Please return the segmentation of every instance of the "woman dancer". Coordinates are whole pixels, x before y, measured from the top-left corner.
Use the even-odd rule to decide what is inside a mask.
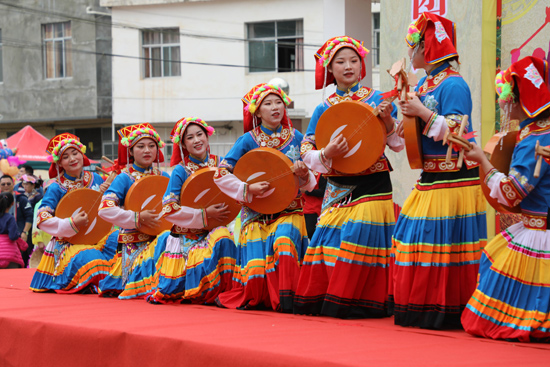
[[[257,196],[264,194],[270,187],[268,182],[258,182],[250,185],[240,180],[232,174],[235,164],[246,153],[256,148],[267,146],[279,150],[294,162],[294,173],[299,179],[300,189],[310,191],[316,183],[313,175],[301,161],[299,152],[302,134],[293,128],[285,107],[292,101],[280,87],[263,83],[252,88],[243,99],[244,128],[245,134],[240,137],[220,165],[215,180],[221,190],[231,197],[243,203],[241,214],[242,221],[240,239],[237,251],[237,266],[234,275],[235,284],[232,290],[219,295],[217,302],[221,307],[244,309],[270,308],[277,311],[288,313],[292,312],[294,294],[299,274],[301,260],[308,242],[302,207],[303,207],[301,192],[284,211],[266,216],[245,206]]]
[[[323,173],[328,179],[321,216],[305,257],[295,298],[294,312],[298,314],[319,314],[342,318],[388,317],[388,272],[392,234],[395,222],[392,198],[392,188],[389,172],[391,168],[385,154],[381,155],[373,166],[357,174],[346,174],[332,169],[332,158],[345,154],[348,150],[346,139],[342,136],[335,137],[324,149],[317,150],[315,136],[318,119],[331,106],[345,100],[355,100],[378,108],[386,129],[388,147],[397,152],[404,148],[403,140],[395,134],[396,112],[392,104],[383,100],[379,91],[361,85],[360,81],[366,74],[364,59],[368,51],[360,41],[347,36],[330,38],[316,54],[316,89],[325,88],[327,84],[334,82],[337,88],[335,92],[315,109],[301,148],[304,161],[310,169]]]
[[[485,201],[479,184],[479,172],[477,163],[465,159],[462,168],[458,169],[458,153],[453,151],[450,163],[445,162],[448,146],[440,144],[447,132],[458,133],[464,115],[471,117],[472,107],[470,91],[466,83],[452,64],[457,60],[455,24],[449,20],[431,13],[423,13],[417,21],[410,26],[406,39],[412,66],[426,70],[427,76],[421,79],[416,89],[418,97],[399,103],[403,114],[419,117],[425,125],[422,134],[422,150],[424,165],[419,181],[405,202],[397,222],[393,238],[392,255],[395,261],[391,268],[393,279],[393,289],[389,291],[393,296],[395,321],[397,325],[437,329],[448,327],[460,327],[460,315],[474,289],[481,251],[486,241]],[[466,132],[471,132],[471,124],[467,124]]]

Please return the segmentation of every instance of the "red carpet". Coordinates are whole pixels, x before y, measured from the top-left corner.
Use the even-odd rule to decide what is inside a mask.
[[[547,366],[550,353],[550,345],[512,343],[474,338],[461,331],[432,331],[394,326],[392,318],[377,320],[341,320],[322,317],[310,317],[278,314],[273,312],[227,310],[214,307],[187,305],[151,305],[142,300],[126,301],[99,298],[95,295],[34,294],[28,288],[34,270],[26,269],[0,270],[0,366],[177,366],[316,366],[475,366]]]

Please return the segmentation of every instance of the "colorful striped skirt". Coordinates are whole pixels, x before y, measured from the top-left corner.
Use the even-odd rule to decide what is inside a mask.
[[[462,317],[463,328],[470,334],[494,339],[511,339],[523,342],[536,341],[550,342],[550,230],[542,231],[526,229],[522,223],[517,223],[501,233],[490,242],[483,251],[479,272],[479,280],[477,288],[468,303]]]
[[[418,184],[405,202],[397,222],[393,239],[391,272],[390,299],[395,317],[395,324],[405,326],[416,326],[433,329],[460,327],[460,315],[475,288],[481,252],[486,243],[486,226],[485,211],[486,203],[479,184],[479,178],[475,178],[477,172],[468,172],[472,177],[450,179]],[[446,174],[443,178],[453,177]]]
[[[165,241],[158,242],[156,239],[152,241],[128,244],[120,243],[121,251],[113,258],[109,275],[100,281],[99,286],[99,292],[100,296],[118,296],[119,299],[124,299],[143,298],[148,294],[154,291],[158,282],[159,271],[162,264]],[[169,235],[168,230],[165,234],[158,235]]]
[[[90,286],[97,287],[99,281],[109,274],[111,262],[116,253],[117,247],[118,229],[110,233],[96,245],[74,245],[67,242],[60,242],[54,237],[47,245],[43,256],[31,282],[30,289],[36,292],[44,292],[52,290],[61,293],[75,293],[84,290]]]
[[[197,238],[191,238],[185,235],[172,235],[158,237],[158,242],[165,242],[165,250],[159,276],[158,285],[155,291],[147,300],[152,303],[162,303],[187,301],[196,304],[214,304],[219,293],[230,289],[232,285],[231,277],[234,270],[236,259],[236,249],[231,232],[225,227],[218,227]]]
[[[298,280],[300,268],[299,254],[303,246],[307,247],[308,241],[304,218],[300,208],[299,212],[279,216],[273,221],[254,220],[245,225],[241,231],[240,242],[237,248],[237,264],[233,277],[234,284],[232,289],[219,295],[216,301],[219,306],[227,308],[242,309],[260,309],[265,308],[288,313],[292,313],[293,300]]]
[[[308,248],[303,262],[294,304],[294,313],[299,314],[324,315],[342,318],[388,317],[388,279],[391,239],[395,223],[393,203],[390,195],[363,198],[347,206],[329,207],[322,213],[314,235]]]

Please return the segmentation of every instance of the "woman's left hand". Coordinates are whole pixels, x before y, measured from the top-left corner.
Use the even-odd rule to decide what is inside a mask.
[[[304,162],[300,161],[296,161],[294,164],[294,174],[303,179],[305,179],[309,173],[309,169],[307,167]]]
[[[111,183],[109,182],[104,182],[100,185],[99,190],[102,194],[103,193],[109,188]]]

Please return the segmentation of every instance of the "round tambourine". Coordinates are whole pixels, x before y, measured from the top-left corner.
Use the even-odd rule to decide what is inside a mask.
[[[92,245],[96,244],[108,234],[112,227],[112,224],[102,219],[98,214],[98,209],[101,202],[102,194],[98,191],[87,188],[81,188],[69,192],[60,200],[56,209],[55,215],[60,218],[68,218],[83,212],[87,213],[88,217],[88,225],[81,227],[78,233],[71,237],[66,239],[69,243],[76,244]]]
[[[210,230],[219,226],[225,226],[235,219],[242,207],[239,203],[222,192],[214,182],[214,176],[216,172],[216,168],[210,167],[206,167],[195,172],[189,176],[182,187],[180,197],[180,205],[190,207],[196,209],[205,209],[209,206],[222,203],[228,206],[229,214],[226,219],[220,221],[213,219],[208,219],[208,224],[206,229]]]
[[[138,213],[145,210],[154,210],[156,214],[160,215],[162,208],[162,200],[168,186],[169,181],[169,177],[159,176],[147,176],[140,179],[131,186],[126,196],[124,205],[125,209],[134,211]],[[166,230],[171,230],[172,224],[165,219],[161,218],[158,227],[154,228],[150,227],[146,224],[142,225],[139,229],[140,232],[150,235],[156,236]]]
[[[298,179],[294,173],[293,163],[286,155],[275,149],[266,147],[262,147],[249,151],[238,160],[233,173],[237,177],[242,181],[250,184],[265,181],[269,182],[270,188],[263,195],[254,197],[252,202],[244,204],[257,212],[264,214],[274,214],[282,211],[288,207],[296,197],[299,187]]]
[[[507,175],[509,171],[512,157],[516,142],[516,138],[517,132],[509,132],[507,133],[497,133],[488,141],[484,148],[484,152],[490,155],[489,159],[492,165],[499,171]],[[486,186],[485,181],[486,173],[480,166],[480,178],[482,190],[486,199],[493,208],[499,212],[504,213],[521,213],[521,209],[519,205],[511,207],[499,203],[498,200],[490,196],[490,188]]]
[[[347,139],[349,150],[346,154],[340,157],[332,158],[332,168],[340,172],[352,174],[364,171],[372,166],[384,152],[387,136],[385,125],[379,117],[375,114],[374,109],[365,103],[353,101],[343,101],[328,108],[321,116],[317,124],[315,135],[317,149],[325,148],[334,138],[341,134]]]

